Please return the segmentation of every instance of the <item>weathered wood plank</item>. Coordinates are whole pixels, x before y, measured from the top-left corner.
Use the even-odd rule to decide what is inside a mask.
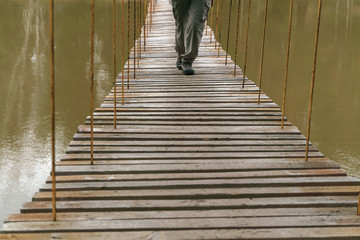
[[[212,173],[203,172],[189,173],[175,173],[166,174],[168,173],[146,174],[126,174],[84,175],[56,176],[56,182],[87,182],[110,181],[144,180],[170,180],[193,179],[220,179],[218,178],[227,179],[234,178],[238,179],[245,178],[270,178],[293,177],[302,177],[311,176],[315,177],[328,176],[346,176],[346,174],[343,170],[339,169],[299,169],[295,170],[279,170],[257,171],[251,171],[247,172],[243,171],[235,172],[217,172],[216,174]],[[49,183],[52,181],[52,177],[48,177],[46,182]]]
[[[126,211],[130,210],[135,211],[141,211],[174,210],[196,210],[231,209],[269,208],[279,208],[330,207],[357,207],[357,196],[322,196],[320,197],[287,197],[273,198],[235,199],[205,199],[157,200],[120,200],[98,201],[62,201],[58,202],[57,207],[58,212],[72,212],[105,211]],[[32,213],[51,212],[52,206],[52,201],[36,201],[34,202],[25,203],[21,211],[23,213]]]
[[[57,214],[57,218],[59,221],[70,220],[81,220],[85,221],[98,220],[108,220],[115,219],[113,220],[126,219],[149,219],[153,218],[162,219],[168,219],[187,218],[191,216],[199,219],[203,218],[236,217],[257,217],[298,216],[330,216],[353,215],[356,211],[356,207],[347,207],[339,208],[326,207],[322,208],[269,208],[247,209],[226,209],[204,210],[188,210],[166,211],[143,211],[99,212],[61,212]],[[52,216],[48,213],[24,213],[22,214],[14,214],[9,216],[5,221],[6,222],[44,221],[52,221]]]
[[[162,231],[120,232],[92,232],[70,233],[52,233],[30,234],[8,234],[0,235],[1,240],[6,239],[31,240],[66,239],[88,240],[103,239],[116,240],[125,238],[129,240],[136,240],[134,239],[145,240],[151,239],[158,240],[165,240],[169,239],[178,240],[217,239],[253,239],[262,240],[267,239],[271,240],[284,239],[293,240],[295,236],[297,240],[319,239],[340,240],[346,239],[349,240],[355,240],[359,239],[360,233],[360,227],[315,227],[313,228],[306,228],[306,232],[303,228],[287,228],[273,229],[269,228],[263,229],[245,229],[207,230],[192,230]]]
[[[165,221],[160,219],[114,220],[95,220],[90,222],[78,221],[60,221],[49,224],[49,222],[40,222],[8,223],[4,225],[3,232],[24,232],[23,228],[32,229],[26,232],[72,232],[85,231],[90,228],[94,231],[128,231],[135,230],[139,231],[158,230],[171,230],[214,229],[259,229],[269,227],[275,228],[284,227],[325,227],[334,226],[351,227],[360,226],[359,217],[355,216],[334,216],[330,217],[314,216],[300,216],[296,218],[292,217],[278,217],[275,222],[272,217],[246,218],[232,218],[230,222],[228,218],[202,218],[200,222],[198,219],[168,219]]]
[[[160,189],[126,190],[107,190],[87,191],[83,190],[77,191],[59,191],[57,194],[57,201],[64,201],[87,200],[129,200],[152,199],[208,199],[241,198],[260,198],[283,197],[308,196],[358,196],[360,190],[360,186],[353,186],[329,186],[319,187],[315,186],[283,187],[272,187],[260,188],[256,187],[250,188],[220,188],[176,189],[170,189],[164,190]],[[33,196],[33,201],[51,201],[52,197],[52,192],[38,192]]]
[[[338,164],[332,161],[325,160],[317,161],[312,160],[307,162],[303,161],[279,161],[275,160],[271,161],[261,161],[251,160],[251,163],[247,160],[240,161],[238,160],[228,164],[228,162],[222,163],[217,163],[211,162],[199,164],[167,164],[163,163],[159,164],[147,164],[149,165],[130,164],[116,165],[98,165],[99,162],[95,161],[95,166],[85,165],[87,166],[71,166],[73,165],[65,166],[57,166],[57,175],[69,175],[84,174],[88,175],[95,174],[105,174],[148,173],[146,174],[155,173],[178,173],[201,172],[218,172],[241,171],[248,171],[255,170],[259,171],[266,170],[281,170],[304,169],[330,169],[339,168]]]

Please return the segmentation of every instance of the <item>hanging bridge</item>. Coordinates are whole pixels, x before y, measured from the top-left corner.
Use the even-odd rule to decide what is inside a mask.
[[[228,59],[224,50],[213,48],[216,42],[211,29],[207,29],[200,47],[200,55],[194,64],[195,76],[185,76],[175,66],[176,54],[173,48],[174,36],[174,22],[170,5],[167,0],[158,0],[151,3],[147,23],[145,51],[135,54],[141,47],[139,38],[125,67],[129,69],[118,76],[115,86],[101,105],[78,129],[65,154],[56,164],[56,222],[54,218],[52,183],[54,178],[50,176],[31,201],[24,204],[19,214],[10,215],[1,229],[0,239],[162,239],[360,239],[360,218],[357,214],[360,181],[347,175],[335,162],[327,158],[310,144],[306,153],[307,139],[298,129],[285,119],[282,129],[282,109],[267,96],[249,79],[245,78],[241,69],[235,65],[237,72],[234,77],[234,63]],[[129,75],[130,81],[127,89],[126,80]]]

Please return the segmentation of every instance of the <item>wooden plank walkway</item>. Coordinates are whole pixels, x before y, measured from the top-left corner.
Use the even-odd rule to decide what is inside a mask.
[[[19,214],[9,216],[2,229],[1,239],[161,239],[360,239],[360,219],[356,214],[357,201],[360,188],[359,180],[346,175],[335,162],[324,157],[315,147],[311,146],[309,162],[304,162],[305,137],[287,121],[284,130],[280,129],[281,111],[263,92],[261,105],[256,104],[258,87],[247,78],[245,88],[241,89],[241,76],[232,77],[232,63],[224,67],[224,51],[218,59],[217,52],[209,42],[209,37],[204,35],[200,56],[194,64],[196,76],[185,76],[175,68],[176,54],[173,49],[174,24],[171,10],[167,0],[159,0],[152,31],[147,41],[147,50],[142,56],[135,80],[131,80],[131,87],[126,91],[124,107],[119,101],[117,116],[118,128],[113,130],[113,91],[106,97],[105,102],[95,111],[95,165],[89,165],[90,137],[89,117],[84,125],[80,126],[61,161],[57,162],[58,218],[56,222],[51,221],[51,179],[35,194],[32,202],[25,203]],[[121,96],[121,79],[118,80],[118,96]]]

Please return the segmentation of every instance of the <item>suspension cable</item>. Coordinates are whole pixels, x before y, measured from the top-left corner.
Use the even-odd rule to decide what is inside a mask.
[[[220,5],[220,0],[217,0],[216,16],[216,21],[215,36],[214,35],[215,38],[218,36],[218,32],[219,26],[218,28],[219,20],[219,7],[220,9],[219,5],[220,7],[219,3]],[[215,40],[215,49],[217,49],[217,41]]]
[[[52,177],[52,220],[56,222],[56,175],[55,162],[56,158],[55,153],[55,71],[54,66],[55,68],[54,46],[54,0],[50,0],[50,42],[51,62],[50,67],[51,89],[51,141],[51,145],[52,145],[51,149],[52,163],[51,161],[52,171],[51,170]]]
[[[213,10],[214,12],[213,8],[214,10],[213,6],[210,10],[209,14],[210,28],[210,43],[212,43],[212,34],[213,30],[212,32],[213,17]]]
[[[121,59],[121,66],[122,84],[122,105],[124,105],[124,56],[125,52],[124,48],[125,46],[124,39],[125,41],[124,34],[124,0],[122,0],[122,21],[121,19],[122,25],[121,31],[122,39],[121,37],[122,42]],[[116,107],[116,104],[115,105]]]
[[[307,138],[305,156],[305,161],[308,161],[308,154],[309,148],[310,134],[311,126],[312,110],[313,100],[315,81],[316,68],[317,58],[318,47],[320,28],[321,13],[322,7],[322,0],[319,0],[318,7],[317,26],[316,34],[315,39],[314,56],[314,60],[312,74],[311,88],[310,93],[309,110],[308,121],[307,134]]]
[[[147,26],[146,19],[147,21],[146,12],[147,0],[144,0],[144,5],[143,9],[144,7],[143,16],[144,20],[143,31],[143,38],[144,44],[143,42],[144,51],[145,53],[146,49],[146,38]]]
[[[230,30],[231,24],[232,8],[232,4],[233,0],[230,0],[229,16],[228,21],[228,28],[227,39],[226,50],[226,54],[225,65],[227,65],[228,56],[229,46]]]
[[[117,125],[117,115],[116,102],[117,104],[116,91],[117,88],[116,83],[117,74],[116,63],[116,0],[113,0],[113,62],[114,80],[113,84],[114,92],[114,129],[116,129]]]
[[[150,34],[152,31],[153,17],[153,0],[150,0],[150,4],[149,9],[150,7],[149,11],[150,9]]]
[[[91,102],[90,106],[91,122],[91,150],[90,148],[91,165],[95,164],[94,163],[94,113],[93,115],[94,107],[94,16],[95,18],[94,11],[94,0],[92,0],[91,3]]]
[[[141,36],[142,34],[142,16],[143,18],[142,11],[142,0],[140,0],[139,3],[139,41],[138,58],[138,67],[140,64],[140,60],[142,57],[142,50],[141,48],[142,44],[142,40]]]
[[[220,24],[219,31],[218,50],[218,58],[220,55],[221,37],[222,25],[223,9],[224,4],[224,0],[221,0],[221,4],[220,19]]]
[[[263,67],[264,55],[265,51],[266,33],[267,20],[268,6],[268,0],[266,0],[265,6],[264,21],[263,36],[262,43],[261,60],[260,65],[259,82],[258,100],[258,104],[260,104],[261,87],[262,85]]]
[[[127,6],[127,11],[128,9],[127,16],[127,31],[128,29],[127,34],[127,89],[129,89],[130,79],[130,55],[131,51],[130,46],[130,9],[131,5],[130,1],[128,1]]]
[[[238,2],[237,25],[236,30],[237,28],[236,35],[235,51],[234,68],[234,77],[236,77],[237,60],[238,51],[239,37],[239,33],[240,17],[240,6],[242,2],[241,1],[241,0],[238,1]]]
[[[244,62],[244,66],[243,68],[244,70],[243,75],[243,79],[242,88],[246,87],[245,86],[245,80],[247,65],[248,46],[249,34],[250,22],[251,6],[251,0],[248,0],[248,15],[247,28],[246,41],[245,54],[244,58],[245,58]]]
[[[293,10],[293,0],[290,0],[290,4],[289,21],[289,25],[288,38],[287,47],[286,64],[284,82],[283,101],[282,108],[282,112],[281,129],[283,129],[284,125],[285,114],[286,102],[287,81],[288,79],[288,71],[290,55],[291,39],[292,22]]]
[[[134,45],[133,52],[134,50],[133,57],[133,77],[135,80],[136,76],[136,45],[137,27],[137,5],[136,0],[134,0],[133,3],[133,9],[134,18],[133,25],[134,23],[133,37]],[[128,86],[129,88],[129,85]]]

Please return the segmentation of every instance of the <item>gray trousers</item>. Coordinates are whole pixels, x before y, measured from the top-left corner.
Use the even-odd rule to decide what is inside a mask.
[[[175,20],[176,25],[175,40],[175,50],[177,51],[178,55],[182,57],[184,62],[193,62],[198,55],[200,43],[203,35],[204,25],[209,9],[211,5],[211,1],[207,0],[172,0],[173,12]]]

